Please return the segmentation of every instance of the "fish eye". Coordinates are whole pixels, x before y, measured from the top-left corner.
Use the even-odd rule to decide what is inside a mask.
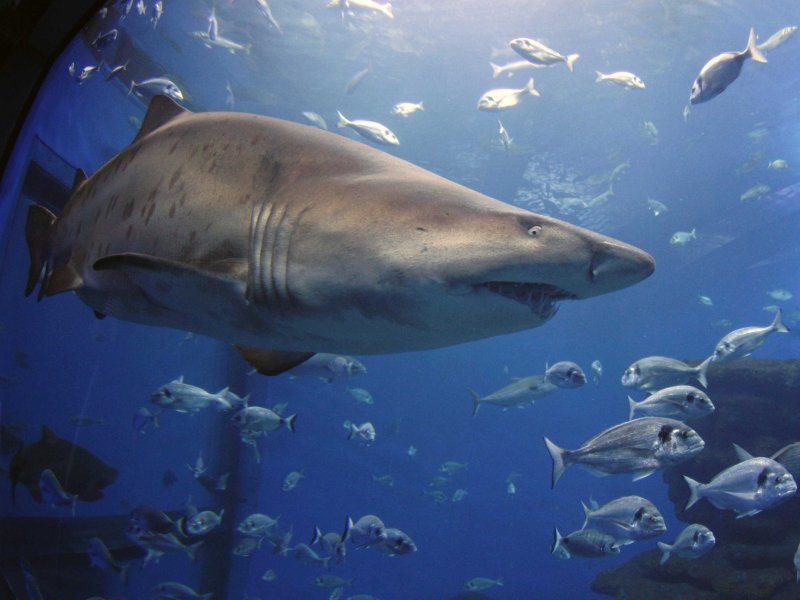
[[[541,232],[542,228],[540,225],[534,225],[527,229],[527,233],[532,237],[536,237]]]
[[[166,387],[163,391],[164,396],[168,397],[166,398],[171,398],[172,396],[172,392],[167,388]]]
[[[683,430],[685,431],[680,432],[680,435],[683,439],[687,439],[689,436],[689,431],[687,430]]]
[[[687,402],[692,403],[693,403],[695,399],[696,399],[694,394],[693,393],[689,393],[686,397]]]

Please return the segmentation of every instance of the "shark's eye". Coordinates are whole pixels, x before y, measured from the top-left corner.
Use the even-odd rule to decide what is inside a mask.
[[[532,238],[537,236],[541,233],[542,229],[541,225],[534,225],[527,229],[528,236],[529,234]]]

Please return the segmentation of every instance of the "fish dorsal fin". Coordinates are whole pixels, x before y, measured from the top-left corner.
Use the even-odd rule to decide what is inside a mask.
[[[135,142],[179,116],[190,111],[178,104],[169,97],[162,95],[155,95],[151,101],[141,126],[133,142]]]
[[[52,443],[60,439],[58,437],[49,427],[42,425],[42,431],[41,442],[46,443]]]
[[[311,358],[314,353],[298,352],[289,352],[239,346],[236,347],[247,362],[261,374],[266,375],[277,375],[289,370]]]
[[[74,194],[75,192],[87,179],[86,173],[82,169],[78,168],[74,175],[73,183],[71,193]]]

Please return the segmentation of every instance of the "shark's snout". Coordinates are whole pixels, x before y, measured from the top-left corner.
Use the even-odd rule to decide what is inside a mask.
[[[596,247],[593,253],[590,266],[589,277],[592,283],[592,295],[610,292],[630,286],[648,277],[655,270],[655,262],[652,256],[636,247],[613,240],[603,240]]]

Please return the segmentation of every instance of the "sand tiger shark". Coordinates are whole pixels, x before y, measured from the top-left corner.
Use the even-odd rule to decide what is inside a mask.
[[[73,290],[98,315],[197,332],[235,344],[261,373],[276,374],[303,362],[315,353],[378,354],[435,348],[536,327],[553,317],[560,300],[587,298],[625,288],[647,277],[655,269],[652,256],[620,241],[494,200],[371,147],[316,128],[267,117],[240,113],[193,113],[163,96],[154,97],[135,140],[88,178],[79,170],[69,201],[58,218],[42,206],[31,205],[25,230],[31,258],[26,294],[39,287],[39,298]]]

